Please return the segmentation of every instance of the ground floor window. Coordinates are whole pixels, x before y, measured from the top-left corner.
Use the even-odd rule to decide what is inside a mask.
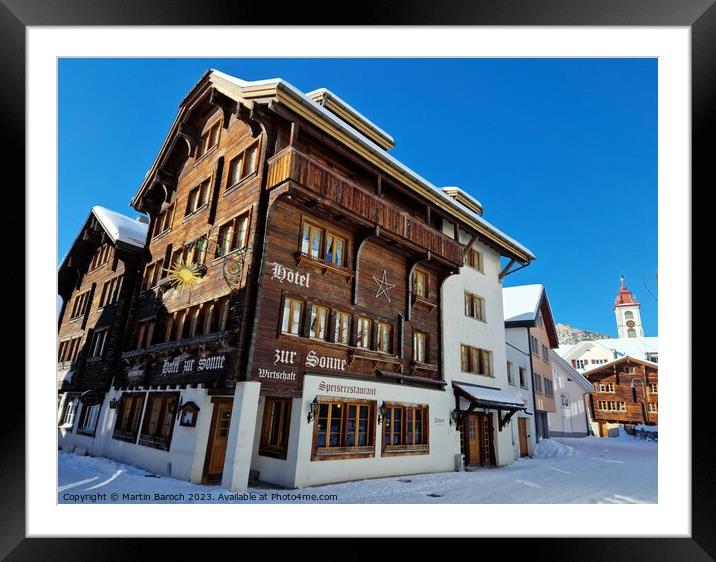
[[[78,403],[78,398],[68,396],[65,402],[64,410],[62,414],[61,419],[60,425],[64,427],[72,427],[74,424],[75,416]]]
[[[115,427],[112,438],[132,442],[136,442],[145,397],[145,393],[142,392],[138,393],[123,393],[120,400]]]
[[[428,405],[385,403],[385,415],[383,421],[383,453],[409,452],[428,452]]]
[[[169,451],[173,430],[179,393],[173,392],[155,392],[149,394],[141,433],[139,439],[139,444]]]
[[[287,398],[266,398],[263,417],[259,450],[259,455],[286,459],[290,426],[291,404],[291,399]]]
[[[339,458],[349,456],[374,456],[375,418],[375,401],[319,400],[320,404],[318,417],[315,422],[313,448],[313,459]]]
[[[78,428],[77,432],[89,435],[94,435],[101,407],[101,404],[90,405],[92,406],[83,405],[79,420]]]

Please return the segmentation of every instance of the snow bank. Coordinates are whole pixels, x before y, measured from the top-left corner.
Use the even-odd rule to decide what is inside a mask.
[[[551,439],[542,439],[536,446],[534,450],[534,457],[543,458],[548,457],[574,455],[575,453],[574,448],[570,446]]]

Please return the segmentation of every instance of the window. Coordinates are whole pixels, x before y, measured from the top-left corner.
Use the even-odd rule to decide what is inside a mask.
[[[375,403],[366,401],[332,401],[321,403],[315,429],[314,448],[314,459],[329,455],[343,455],[360,454],[365,456],[374,455],[375,413]]]
[[[560,399],[561,405],[564,409],[569,407],[569,395],[566,393],[561,393],[560,395]]]
[[[247,242],[247,235],[249,214],[245,213],[224,224],[220,227],[217,239],[217,246],[215,254],[215,258],[224,256],[234,251],[245,247]]]
[[[328,313],[328,309],[324,307],[316,305],[312,305],[311,310],[311,314],[309,336],[310,338],[325,340],[326,338],[326,332]]]
[[[603,392],[614,393],[615,391],[614,384],[612,383],[598,383],[597,385],[597,389],[599,392]]]
[[[542,378],[539,374],[535,373],[534,376],[534,388],[535,392],[543,393],[542,382]]]
[[[334,337],[333,341],[339,343],[350,345],[351,318],[351,314],[340,311],[334,311]]]
[[[413,284],[413,294],[418,297],[424,298],[428,298],[428,276],[426,272],[417,269],[414,271]]]
[[[155,323],[154,319],[138,322],[135,332],[135,336],[133,349],[142,349],[150,346],[153,342]]]
[[[258,142],[254,144],[234,157],[230,162],[227,184],[227,190],[239,182],[255,173],[257,169],[258,155]]]
[[[172,225],[173,214],[174,208],[174,204],[171,204],[164,209],[157,217],[155,221],[154,228],[153,238],[158,236],[170,230]]]
[[[542,345],[542,355],[543,359],[545,362],[549,362],[549,348],[545,347],[547,346]]]
[[[327,232],[326,237],[326,244],[325,261],[328,263],[337,267],[344,267],[345,263],[345,256],[346,240],[330,232]]]
[[[117,417],[115,427],[113,434],[113,439],[135,442],[137,437],[145,396],[145,393],[123,393],[117,411]]]
[[[545,377],[543,379],[544,383],[545,395],[550,397],[554,396],[553,387],[553,381]]]
[[[160,273],[162,269],[163,264],[163,260],[159,260],[151,264],[147,264],[142,282],[141,290],[146,290],[155,286],[158,284]]]
[[[89,295],[90,297],[90,291],[86,291],[75,297],[71,315],[69,319],[73,319],[81,317],[86,313],[89,308],[90,302]]]
[[[522,367],[519,367],[519,371],[520,387],[525,388],[527,388],[526,381],[527,380],[526,375],[526,369]]]
[[[650,413],[657,413],[658,411],[658,403],[650,402],[648,405],[648,409]]]
[[[622,401],[617,402],[615,401],[607,401],[599,400],[598,405],[599,409],[605,411],[626,411],[626,403]]]
[[[626,311],[624,314],[624,318],[627,319],[633,319],[634,317],[633,312],[631,311]]]
[[[428,452],[427,420],[429,419],[427,405],[416,405],[386,404],[386,413],[383,422],[383,436],[384,452],[410,451],[415,450]]]
[[[415,362],[419,362],[423,363],[427,362],[428,358],[427,353],[427,334],[423,332],[417,331],[413,331],[413,349],[412,360]]]
[[[74,421],[76,410],[78,403],[78,397],[68,397],[65,406],[64,412],[62,417],[61,426],[64,426],[70,428],[74,425]]]
[[[652,352],[647,352],[645,357],[647,361],[649,361],[654,363],[658,363],[658,353]]]
[[[62,363],[75,361],[79,353],[82,336],[77,336],[77,337],[61,342],[59,347],[58,358],[58,362]]]
[[[147,404],[141,431],[138,444],[169,451],[171,441],[179,393],[177,392],[150,392],[148,396]]]
[[[191,190],[188,197],[186,210],[185,211],[185,217],[208,205],[211,178],[206,178],[202,183]]]
[[[105,264],[109,261],[111,250],[111,245],[107,243],[103,243],[97,250],[93,256],[90,264],[89,271],[91,271]]]
[[[512,363],[508,361],[507,364],[507,379],[509,384],[513,385],[515,384],[513,374],[513,365]]]
[[[290,424],[291,406],[291,399],[283,398],[267,398],[265,402],[259,450],[260,455],[279,458],[286,459],[287,453]]]
[[[102,308],[114,304],[118,302],[123,282],[124,275],[120,275],[104,283],[100,299],[99,308]]]
[[[649,392],[652,394],[657,394],[658,392],[658,385],[653,383],[652,383],[648,385],[649,387]]]
[[[301,252],[314,258],[319,259],[321,254],[321,250],[323,234],[323,231],[319,228],[309,223],[305,223],[303,229]]]
[[[79,420],[77,432],[90,435],[94,435],[99,413],[101,408],[101,404],[96,404],[91,406],[83,405]]]
[[[359,317],[358,321],[357,344],[356,342],[357,347],[367,348],[371,348],[371,325],[372,323],[370,319],[365,317]]]
[[[627,337],[630,338],[636,338],[636,333],[635,329],[631,328],[629,328],[627,332]]]
[[[292,298],[287,297],[284,303],[284,307],[282,325],[282,332],[289,334],[300,335],[301,323],[303,308],[303,302]]]
[[[584,369],[588,362],[588,360],[575,360],[575,364],[577,369]]]
[[[466,345],[461,345],[461,367],[463,372],[468,372],[488,376],[492,376],[491,359],[491,352],[486,350]]]
[[[591,359],[591,364],[603,364],[607,362],[607,360],[605,359]],[[590,360],[586,360],[587,362]],[[586,365],[586,362],[585,363]]]
[[[466,255],[465,264],[472,268],[477,270],[483,272],[482,254],[474,249],[470,249]]]
[[[485,310],[484,299],[468,292],[465,292],[464,296],[465,304],[465,312],[466,316],[470,316],[479,320],[485,321],[484,308]]]
[[[392,353],[392,326],[386,322],[379,321],[377,324],[377,350],[388,354]]]
[[[204,155],[212,148],[218,144],[220,123],[218,121],[208,130],[202,135],[197,148],[197,159],[201,158]]]
[[[103,329],[99,329],[94,332],[91,344],[90,349],[89,357],[101,357],[103,353],[109,329],[104,327]]]
[[[539,343],[536,337],[531,335],[530,336],[530,342],[531,352],[539,357],[540,351]]]

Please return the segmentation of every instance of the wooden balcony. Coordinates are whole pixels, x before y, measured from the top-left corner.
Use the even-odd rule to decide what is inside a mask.
[[[463,265],[463,249],[462,245],[396,206],[383,200],[380,196],[360,186],[292,147],[287,147],[268,160],[267,190],[288,180],[292,181],[339,206],[350,213],[379,226],[383,232],[389,233],[398,239],[404,240],[455,266]]]

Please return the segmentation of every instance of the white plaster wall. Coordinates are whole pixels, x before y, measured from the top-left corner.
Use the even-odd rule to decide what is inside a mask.
[[[564,356],[564,360],[571,365],[573,360],[584,360],[589,361],[585,368],[575,368],[578,372],[582,373],[591,369],[600,366],[597,364],[592,364],[590,360],[605,360],[606,363],[615,359],[613,353],[600,345],[594,344],[593,345],[585,346],[582,351],[575,353],[570,353]]]
[[[292,423],[297,422],[298,438],[296,443],[293,425],[289,446],[294,448],[297,461],[294,481],[290,485],[297,488],[321,484],[370,478],[432,472],[453,471],[455,466],[455,455],[459,454],[459,435],[455,427],[449,425],[450,413],[454,407],[454,397],[451,390],[436,390],[367,381],[355,381],[307,374],[304,379],[304,393],[299,407],[293,408]],[[310,403],[316,395],[375,400],[377,409],[384,401],[429,404],[429,454],[381,457],[382,439],[382,426],[376,426],[375,457],[369,458],[311,461],[311,454],[314,422],[308,423],[306,419]],[[354,395],[338,392],[318,392],[319,381],[348,385],[355,384],[362,387],[375,389],[375,395]],[[443,419],[442,425],[435,422],[436,418]],[[261,480],[267,480],[262,473]],[[294,454],[290,449],[289,456]]]
[[[589,429],[586,415],[584,398],[585,392],[584,388],[568,378],[568,373],[554,360],[552,366],[556,411],[548,413],[548,425],[550,434],[566,434],[584,435],[589,433]],[[567,393],[569,405],[564,407],[561,400],[561,393]],[[567,418],[568,422],[566,428],[564,418]]]
[[[442,306],[443,362],[445,379],[449,385],[453,382],[461,382],[505,390],[514,394],[520,394],[516,387],[508,384],[507,377],[507,361],[502,292],[502,284],[499,278],[501,263],[499,253],[479,241],[472,246],[482,254],[483,273],[469,266],[461,266],[459,274],[451,276],[444,282],[442,294]],[[492,376],[488,376],[462,372],[460,348],[461,344],[468,345],[492,351]],[[513,420],[499,432],[496,411],[493,415],[495,454],[498,466],[509,464],[515,459],[512,432]],[[485,312],[485,322],[464,315],[464,295],[466,291],[484,298]],[[461,243],[469,243],[469,237],[463,233]]]
[[[135,466],[160,475],[170,475],[175,478],[200,483],[213,408],[211,400],[204,389],[180,389],[180,402],[192,401],[200,407],[196,427],[180,427],[179,420],[175,420],[169,452],[112,438],[118,410],[108,408],[109,401],[114,398],[120,399],[122,392],[111,388],[105,397],[90,454],[109,458]],[[170,389],[165,392],[178,392]],[[144,419],[140,423],[140,430]]]
[[[527,419],[528,449],[529,456],[533,455],[536,442],[536,431],[534,417],[534,403],[532,391],[532,374],[531,376],[527,328],[507,328],[505,332],[506,350],[506,360],[513,364],[513,370],[514,386],[508,385],[511,389],[516,390],[520,397],[524,399],[528,406],[527,411],[516,414],[511,425],[513,448],[515,458],[519,458],[519,435],[518,422],[514,419],[519,417]],[[525,387],[520,387],[519,374],[519,367],[525,368]]]

